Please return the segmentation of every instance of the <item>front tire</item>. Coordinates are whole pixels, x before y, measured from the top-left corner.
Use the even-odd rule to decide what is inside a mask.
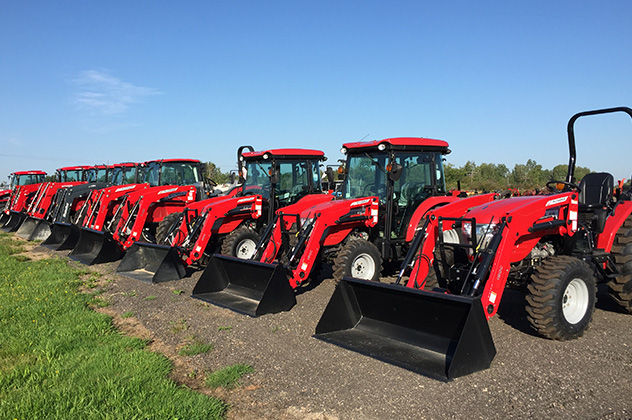
[[[587,329],[592,319],[596,300],[596,280],[589,266],[586,262],[570,256],[556,256],[545,260],[532,276],[532,282],[528,285],[527,306],[528,320],[535,330],[544,337],[557,340],[570,340],[582,336]]]
[[[620,271],[621,275],[608,282],[608,290],[609,294],[616,303],[628,313],[632,313],[632,216],[629,216],[617,233],[615,237],[611,252],[617,267]]]
[[[381,255],[378,249],[374,244],[363,239],[351,239],[342,248],[334,261],[333,272],[334,281],[339,282],[344,277],[351,277],[374,281],[379,281],[380,275],[382,268],[382,260]]]
[[[171,243],[167,243],[168,238],[167,237],[168,233],[172,226],[176,223],[181,222],[181,213],[175,212],[167,215],[159,222],[156,231],[156,243],[163,245],[171,245]]]
[[[256,231],[246,226],[241,226],[232,232],[223,240],[220,253],[242,259],[250,259],[254,254],[258,241],[259,243],[260,236]]]

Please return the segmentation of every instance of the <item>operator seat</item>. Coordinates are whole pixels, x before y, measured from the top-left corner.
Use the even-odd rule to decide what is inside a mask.
[[[591,223],[591,228],[594,233],[602,233],[604,228],[608,212],[608,208],[612,201],[614,185],[614,177],[609,173],[600,172],[587,174],[582,180],[579,185],[580,190],[578,208],[580,215],[580,221]]]

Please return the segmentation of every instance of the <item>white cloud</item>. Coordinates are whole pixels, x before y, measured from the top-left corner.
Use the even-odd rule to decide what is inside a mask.
[[[145,97],[160,94],[158,90],[149,87],[137,86],[131,83],[123,81],[111,75],[107,71],[92,70],[82,71],[79,77],[73,81],[80,89],[75,96],[75,102],[81,106],[103,114],[113,115],[125,112],[131,104],[140,102]]]

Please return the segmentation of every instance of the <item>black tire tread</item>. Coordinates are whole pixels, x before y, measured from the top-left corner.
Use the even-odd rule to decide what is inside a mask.
[[[172,225],[177,222],[181,215],[182,214],[178,212],[174,212],[167,215],[160,221],[156,229],[156,236],[155,236],[157,244],[165,244],[165,240],[167,239],[167,235]]]
[[[346,274],[348,266],[350,265],[356,251],[360,247],[367,247],[375,252],[375,254],[379,256],[376,266],[377,277],[379,280],[379,276],[382,270],[382,260],[381,255],[377,247],[372,243],[363,239],[355,238],[347,241],[342,247],[334,260],[333,267],[333,277],[336,283],[339,283]]]
[[[221,254],[236,257],[235,249],[238,243],[247,237],[251,237],[255,242],[258,242],[260,235],[253,229],[247,226],[242,225],[227,235],[222,241],[220,250]]]
[[[537,332],[544,337],[556,340],[570,340],[581,336],[587,328],[571,333],[562,325],[562,321],[557,314],[557,298],[559,293],[563,293],[561,282],[564,275],[568,270],[580,267],[588,272],[592,273],[590,267],[586,262],[570,256],[555,256],[543,261],[542,265],[536,268],[536,272],[531,276],[531,283],[527,285],[528,293],[526,299],[527,303],[526,308],[528,321]],[[593,317],[595,297],[592,308],[587,308],[591,315],[586,325],[589,325]],[[593,283],[593,292],[596,296],[596,281],[591,273]]]
[[[632,214],[625,221],[617,233],[611,250],[611,254],[617,267],[622,274],[607,283],[609,296],[625,311],[632,314]]]

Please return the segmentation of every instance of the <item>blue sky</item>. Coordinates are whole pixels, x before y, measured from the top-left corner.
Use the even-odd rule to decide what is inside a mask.
[[[565,125],[572,114],[590,109],[632,105],[632,4],[629,0],[605,1],[347,1],[62,1],[3,0],[0,4],[0,180],[14,170],[43,169],[50,173],[60,166],[183,157],[212,161],[226,171],[235,167],[237,146],[249,143],[257,149],[288,147],[323,149],[331,163],[342,157],[339,152],[342,142],[402,136],[422,136],[449,141],[452,151],[447,160],[459,167],[469,160],[479,163],[503,163],[510,168],[531,158],[546,168],[569,161]],[[578,165],[628,178],[632,175],[629,153],[632,142],[632,121],[624,114],[584,118],[576,123]]]

